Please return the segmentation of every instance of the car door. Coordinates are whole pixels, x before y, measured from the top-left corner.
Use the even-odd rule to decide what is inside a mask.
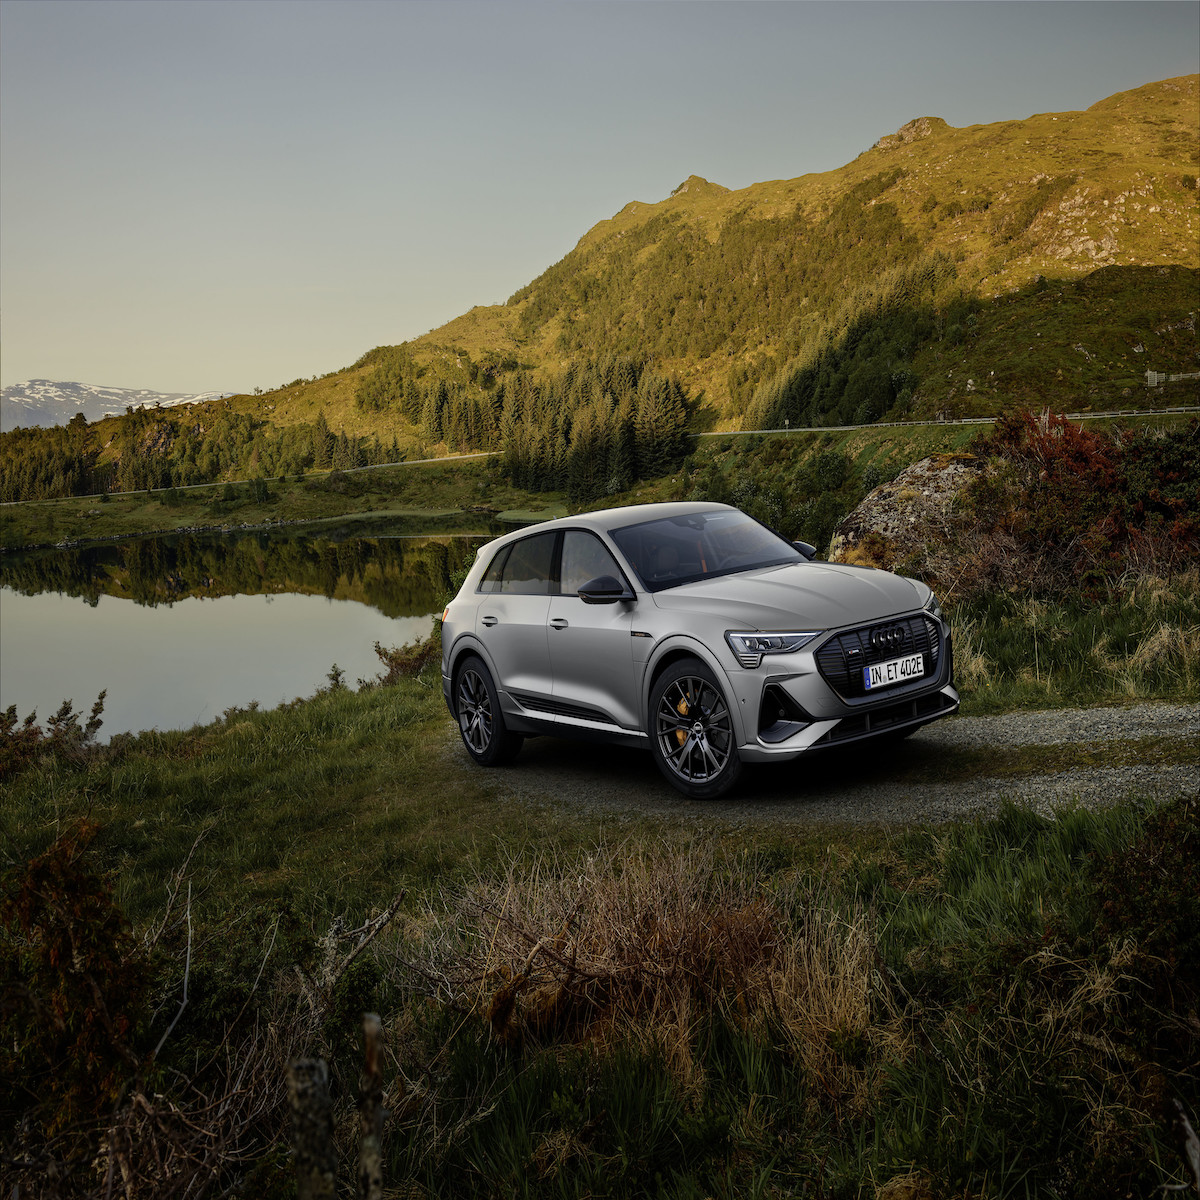
[[[548,708],[552,700],[552,671],[547,637],[557,531],[532,536],[511,544],[486,572],[480,588],[485,591],[477,608],[476,633],[489,652],[497,672],[497,686],[526,707]]]
[[[627,603],[585,604],[577,595],[578,587],[602,574],[625,580],[626,576],[598,536],[584,530],[565,530],[563,536],[559,574],[561,594],[551,597],[549,608],[549,647],[556,715],[561,719],[600,720],[634,730],[641,727],[631,632],[635,607]]]

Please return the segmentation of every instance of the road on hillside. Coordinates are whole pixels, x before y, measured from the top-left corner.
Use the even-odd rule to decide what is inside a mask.
[[[1047,814],[1062,805],[1102,806],[1135,794],[1162,799],[1200,795],[1200,704],[1144,704],[1128,707],[1013,713],[990,717],[953,717],[926,727],[904,742],[872,747],[868,755],[860,745],[826,751],[780,765],[747,768],[733,795],[718,801],[690,801],[665,783],[646,752],[542,737],[527,741],[514,764],[493,773],[502,790],[534,806],[607,811],[617,818],[657,818],[715,826],[867,823],[903,825],[987,816],[1006,799],[1030,804]],[[1189,749],[1189,762],[1168,764],[1137,763],[1136,740],[1162,737]],[[1005,774],[1005,765],[1021,747],[1058,747],[1057,764],[1045,772]],[[1072,747],[1111,752],[1115,765],[1068,767]],[[979,763],[979,775],[944,779],[947,763],[961,771],[964,753]],[[447,752],[466,763],[467,755],[455,732]]]

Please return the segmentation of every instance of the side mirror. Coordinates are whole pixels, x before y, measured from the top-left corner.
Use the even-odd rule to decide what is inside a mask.
[[[609,575],[602,575],[588,581],[578,589],[578,596],[587,604],[608,604],[620,602],[630,602],[636,599],[635,595],[625,587],[623,582]]]
[[[791,544],[809,561],[814,559],[817,553],[816,547],[808,543],[801,541],[795,541]]]

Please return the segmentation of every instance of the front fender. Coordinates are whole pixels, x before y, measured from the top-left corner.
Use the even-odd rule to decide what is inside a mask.
[[[681,657],[693,657],[699,659],[711,670],[721,686],[734,723],[738,744],[742,745],[747,741],[745,703],[742,697],[743,688],[737,687],[725,666],[706,644],[685,634],[673,634],[664,639],[655,646],[647,662],[641,690],[641,711],[643,727],[649,729],[650,693],[660,669]]]

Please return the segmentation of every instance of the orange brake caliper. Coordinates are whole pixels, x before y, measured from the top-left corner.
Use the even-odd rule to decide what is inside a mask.
[[[676,709],[679,714],[685,718],[689,715],[689,711],[686,697],[683,697],[677,705]],[[679,728],[676,733],[677,744],[682,747],[686,739],[686,732]]]

